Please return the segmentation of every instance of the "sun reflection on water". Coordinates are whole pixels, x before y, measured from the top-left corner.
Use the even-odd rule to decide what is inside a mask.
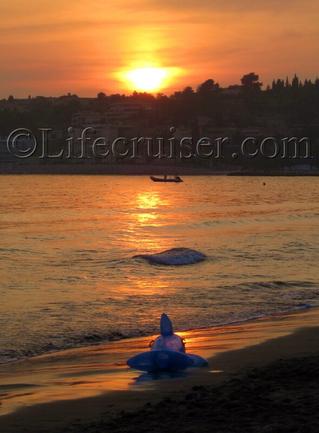
[[[151,252],[157,252],[171,247],[171,241],[168,242],[167,236],[163,236],[162,230],[166,230],[167,220],[167,209],[172,208],[172,203],[168,198],[164,197],[162,193],[153,189],[146,190],[137,192],[131,196],[130,203],[130,207],[131,211],[128,217],[127,228],[126,232],[128,236],[126,241],[129,248],[133,247],[142,253]]]
[[[141,224],[150,224],[150,222],[152,226],[160,226],[161,224],[159,219],[159,215],[158,208],[166,204],[164,200],[163,201],[158,193],[147,192],[137,193],[136,200],[136,206],[139,212],[134,213],[137,222]]]

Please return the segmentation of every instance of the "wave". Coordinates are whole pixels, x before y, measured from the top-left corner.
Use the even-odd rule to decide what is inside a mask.
[[[309,288],[318,287],[318,285],[312,282],[308,281],[288,281],[275,280],[271,281],[259,281],[244,283],[236,285],[232,285],[224,286],[224,288],[231,289],[239,289],[243,288],[254,289],[278,289]],[[319,295],[319,289],[315,292]]]
[[[130,338],[145,337],[158,333],[158,328],[150,329],[136,329],[129,332],[112,331],[110,332],[98,332],[76,335],[69,337],[67,341],[62,341],[58,344],[49,342],[30,349],[20,349],[0,350],[0,364],[5,364],[20,361],[29,358],[45,354],[60,352],[64,350],[73,349],[83,347],[87,347]],[[227,319],[221,316],[220,319],[216,318],[212,323],[203,323],[201,326],[185,327],[176,331],[186,331],[224,326],[244,323],[250,321],[275,316],[289,314],[300,311],[306,310],[315,306],[308,303],[300,303],[292,306],[281,306],[281,308],[275,308],[265,311],[260,310],[242,314],[239,311],[234,314],[228,315]]]
[[[95,345],[103,343],[141,336],[142,336],[139,332],[130,334],[126,334],[119,332],[100,333],[91,333],[80,335],[75,335],[60,343],[55,343],[49,342],[33,348],[23,349],[18,349],[0,350],[0,364],[3,364],[41,355],[49,353],[59,352],[64,350]]]
[[[188,248],[182,247],[180,248],[174,248],[155,254],[143,254],[134,256],[133,258],[139,258],[144,259],[150,263],[160,265],[176,266],[194,264],[206,260],[206,255],[198,251]]]

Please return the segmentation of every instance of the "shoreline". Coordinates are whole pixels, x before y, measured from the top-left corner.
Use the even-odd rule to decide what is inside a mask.
[[[1,403],[0,430],[4,433],[19,433],[24,424],[24,431],[32,433],[54,430],[75,422],[86,423],[102,416],[106,418],[111,417],[125,409],[136,410],[144,404],[158,401],[165,397],[174,398],[181,397],[194,386],[216,385],[237,374],[251,368],[262,367],[279,359],[284,359],[318,353],[319,333],[315,328],[319,323],[319,308],[313,308],[305,311],[259,319],[243,323],[212,328],[208,328],[178,333],[186,338],[187,350],[191,353],[197,353],[209,359],[209,367],[202,369],[192,369],[179,377],[153,380],[126,367],[125,360],[134,354],[147,349],[148,337],[123,340],[77,349],[71,349],[53,354],[42,355],[28,360],[0,366],[0,386]]]
[[[58,354],[76,350],[87,349],[103,346],[114,343],[138,339],[155,339],[155,334],[149,334],[125,336],[118,338],[107,340],[107,339],[90,343],[80,343],[70,347],[58,348],[37,353],[27,356],[4,361],[0,361],[0,368],[24,362],[42,357],[58,355]],[[207,326],[202,326],[195,328],[182,329],[181,331],[176,331],[181,335],[196,334],[202,331],[211,333],[215,329],[221,329],[233,326],[239,326],[258,321],[268,321],[283,316],[283,317],[306,312],[309,310],[318,309],[319,313],[319,306],[313,306],[305,304],[293,309],[284,311],[261,315],[245,319],[239,320]]]

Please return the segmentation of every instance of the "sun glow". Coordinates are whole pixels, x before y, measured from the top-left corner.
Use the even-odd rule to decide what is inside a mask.
[[[164,68],[152,67],[145,67],[131,70],[125,73],[125,77],[128,82],[133,89],[139,91],[148,91],[152,92],[160,89],[164,86],[165,82],[169,75],[168,71]]]

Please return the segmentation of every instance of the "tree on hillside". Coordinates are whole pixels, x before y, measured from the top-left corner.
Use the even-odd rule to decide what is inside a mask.
[[[259,75],[258,75],[253,72],[252,72],[243,76],[241,79],[242,86],[246,89],[259,90],[261,89],[262,84],[263,83],[259,82]]]
[[[209,79],[207,80],[198,86],[197,93],[210,94],[208,93],[216,92],[219,88],[219,84],[217,83],[212,79]]]

